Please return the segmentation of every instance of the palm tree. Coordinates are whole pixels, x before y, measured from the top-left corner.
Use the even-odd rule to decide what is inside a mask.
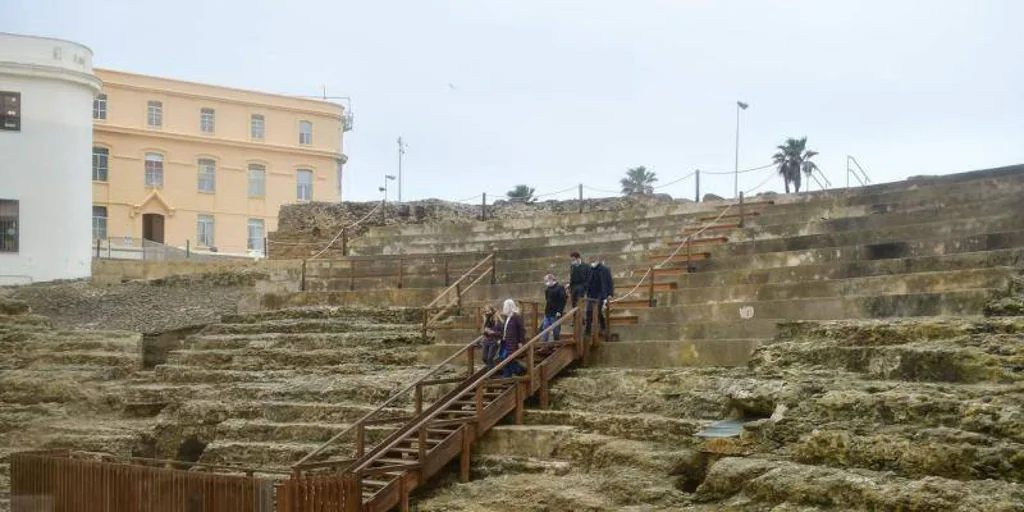
[[[622,193],[629,195],[652,195],[654,189],[653,185],[658,179],[655,172],[650,172],[643,166],[639,166],[627,169],[626,176],[619,181],[622,187]]]
[[[537,199],[534,197],[535,189],[524,184],[520,184],[515,186],[516,187],[505,194],[509,199],[511,201],[527,203],[533,203]]]
[[[778,151],[773,157],[773,162],[777,167],[779,174],[784,178],[786,194],[790,193],[790,182],[794,187],[794,191],[798,193],[801,185],[802,173],[810,175],[819,168],[810,159],[819,153],[818,152],[806,149],[807,136],[797,139],[789,137],[783,145],[778,146]]]

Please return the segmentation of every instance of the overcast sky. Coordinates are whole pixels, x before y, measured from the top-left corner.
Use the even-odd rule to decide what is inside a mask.
[[[740,120],[740,168],[769,164],[774,147],[790,136],[807,136],[819,164],[835,184],[845,184],[846,154],[855,155],[876,182],[1024,162],[1024,2],[1013,0],[850,1],[522,0],[289,0],[174,0],[0,0],[0,30],[72,39],[93,48],[96,66],[223,85],[292,94],[351,96],[356,129],[346,135],[346,200],[378,199],[383,174],[397,172],[397,136],[406,138],[404,198],[464,198],[482,193],[501,194],[520,182],[546,193],[585,183],[595,188],[615,190],[627,166],[646,165],[666,183],[694,170],[725,171],[734,169],[736,99],[751,104]],[[702,190],[732,196],[732,176],[703,176]],[[662,189],[676,196],[693,196],[693,180],[688,179]],[[767,173],[742,174],[741,190],[763,183]],[[773,179],[760,189],[782,190],[781,180]]]

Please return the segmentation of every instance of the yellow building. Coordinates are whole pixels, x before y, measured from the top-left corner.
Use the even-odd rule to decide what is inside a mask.
[[[93,163],[93,239],[138,246],[140,238],[173,246],[230,254],[262,253],[266,233],[276,229],[278,211],[283,204],[312,201],[340,201],[342,164],[347,160],[341,149],[345,120],[342,106],[325,101],[284,96],[99,69],[95,70],[104,88],[93,104],[94,134]]]

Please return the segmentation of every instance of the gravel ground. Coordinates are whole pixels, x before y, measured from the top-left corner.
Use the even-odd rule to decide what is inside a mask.
[[[60,328],[129,330],[144,333],[153,333],[217,321],[222,314],[236,313],[238,301],[251,284],[234,276],[196,276],[190,278],[159,280],[147,282],[131,282],[116,286],[104,287],[95,286],[85,281],[40,284],[6,289],[2,294],[27,302],[35,313],[50,317],[54,326]]]

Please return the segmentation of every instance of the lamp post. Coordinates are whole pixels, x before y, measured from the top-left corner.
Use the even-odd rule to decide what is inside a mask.
[[[386,205],[387,199],[388,181],[392,181],[397,178],[393,175],[385,175],[384,177],[385,179],[383,187],[379,187],[380,191],[384,192],[384,201]]]
[[[736,132],[734,177],[734,198],[739,197],[738,188],[738,160],[739,148],[740,118],[740,110],[746,110],[750,105],[741,101],[736,102],[737,107],[736,112]]]
[[[402,202],[402,160],[405,153],[405,149],[408,147],[403,140],[403,139],[400,135],[397,140],[398,148],[398,203],[401,204]]]

